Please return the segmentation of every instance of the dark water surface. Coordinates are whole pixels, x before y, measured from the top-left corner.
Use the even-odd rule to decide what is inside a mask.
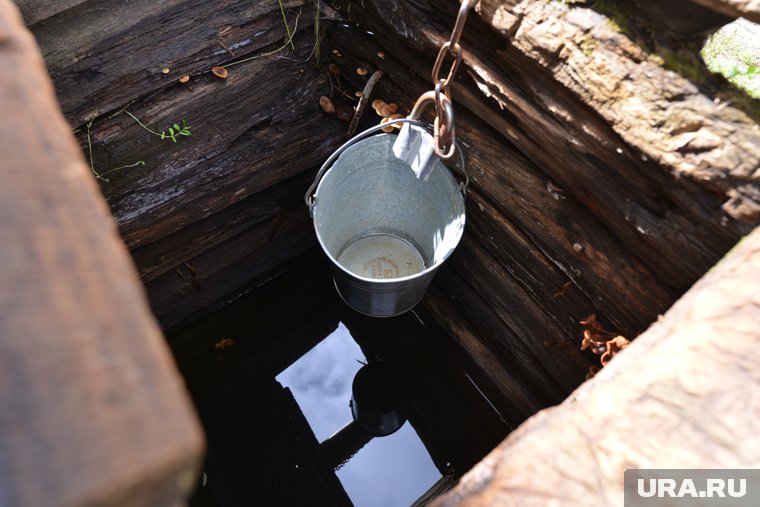
[[[191,502],[191,506],[286,506],[355,505],[359,507],[410,506],[430,489],[445,489],[503,439],[510,429],[499,415],[499,395],[453,340],[445,334],[420,309],[388,320],[364,317],[348,309],[337,297],[325,259],[316,256],[234,301],[202,321],[191,324],[168,337],[195,402],[207,435],[208,451],[203,482]],[[375,381],[356,395],[359,421],[355,423],[350,405],[353,380],[362,367]],[[371,416],[379,413],[392,414],[380,431]],[[395,417],[404,424],[388,436],[373,436],[396,428],[388,422]]]

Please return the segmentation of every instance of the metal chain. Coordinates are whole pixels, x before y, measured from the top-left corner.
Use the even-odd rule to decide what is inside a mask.
[[[469,11],[480,0],[462,0],[456,21],[449,40],[442,45],[434,64],[432,74],[432,81],[435,88],[435,95],[436,117],[434,122],[435,142],[434,148],[437,156],[442,159],[447,159],[453,156],[456,147],[456,143],[453,113],[445,115],[442,96],[445,96],[451,102],[450,85],[455,77],[462,58],[462,49],[459,43]],[[447,55],[454,58],[444,79],[440,77]]]

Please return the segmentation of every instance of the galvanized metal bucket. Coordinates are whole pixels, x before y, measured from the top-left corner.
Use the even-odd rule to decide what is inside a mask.
[[[324,164],[305,199],[311,210],[317,237],[332,264],[336,288],[343,300],[357,312],[376,317],[390,317],[409,311],[421,300],[436,271],[451,254],[461,239],[465,223],[464,186],[441,161],[426,182],[416,178],[409,165],[397,158],[392,151],[396,135],[384,134],[366,137],[378,130],[379,126],[361,133],[337,150]],[[397,122],[425,125],[416,120],[402,119]]]

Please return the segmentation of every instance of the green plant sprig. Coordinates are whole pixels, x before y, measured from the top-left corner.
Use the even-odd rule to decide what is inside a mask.
[[[145,162],[141,160],[134,163],[117,167],[104,172],[100,174],[95,168],[93,158],[93,152],[91,136],[91,128],[96,116],[93,116],[86,125],[89,157],[89,164],[92,172],[97,179],[110,183],[110,180],[104,176],[119,170],[134,167],[140,165],[144,166]]]
[[[279,7],[281,12],[287,35],[288,35],[288,41],[290,44],[292,49],[295,51],[295,47],[293,41],[293,35],[288,24],[287,19],[282,2],[282,0],[278,0]]]
[[[143,129],[163,140],[166,139],[170,139],[176,143],[178,136],[191,136],[191,126],[183,119],[180,124],[176,123],[169,127],[168,132],[165,130],[158,132],[146,126],[136,117],[131,113],[125,109],[122,110],[136,121]]]
[[[111,169],[100,174],[98,177],[102,179],[107,182],[109,182],[109,180],[103,177],[108,174],[112,173],[119,170],[130,168],[138,166],[144,166],[145,162],[141,160],[132,164],[124,165]]]
[[[298,29],[298,24],[301,14],[300,10],[295,20],[294,27],[289,33],[289,40],[282,46],[272,51],[257,54],[253,56],[244,59],[229,63],[224,65],[225,69],[239,64],[248,62],[257,59],[264,57],[271,56],[281,51],[286,48],[293,43],[292,41],[295,34]]]
[[[320,33],[319,35],[320,28],[319,24],[320,16],[320,0],[315,0],[315,16],[314,18],[315,50],[316,61],[319,65],[320,57]]]

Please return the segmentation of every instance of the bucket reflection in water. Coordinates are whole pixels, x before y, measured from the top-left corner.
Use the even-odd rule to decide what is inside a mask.
[[[436,270],[454,250],[462,236],[465,220],[464,200],[460,186],[447,167],[440,161],[427,181],[418,180],[409,166],[396,158],[392,150],[396,135],[384,134],[365,139],[348,147],[325,174],[317,188],[314,210],[314,224],[319,242],[332,263],[336,288],[344,301],[355,310],[370,316],[383,317],[398,315],[412,308],[421,300]]]

